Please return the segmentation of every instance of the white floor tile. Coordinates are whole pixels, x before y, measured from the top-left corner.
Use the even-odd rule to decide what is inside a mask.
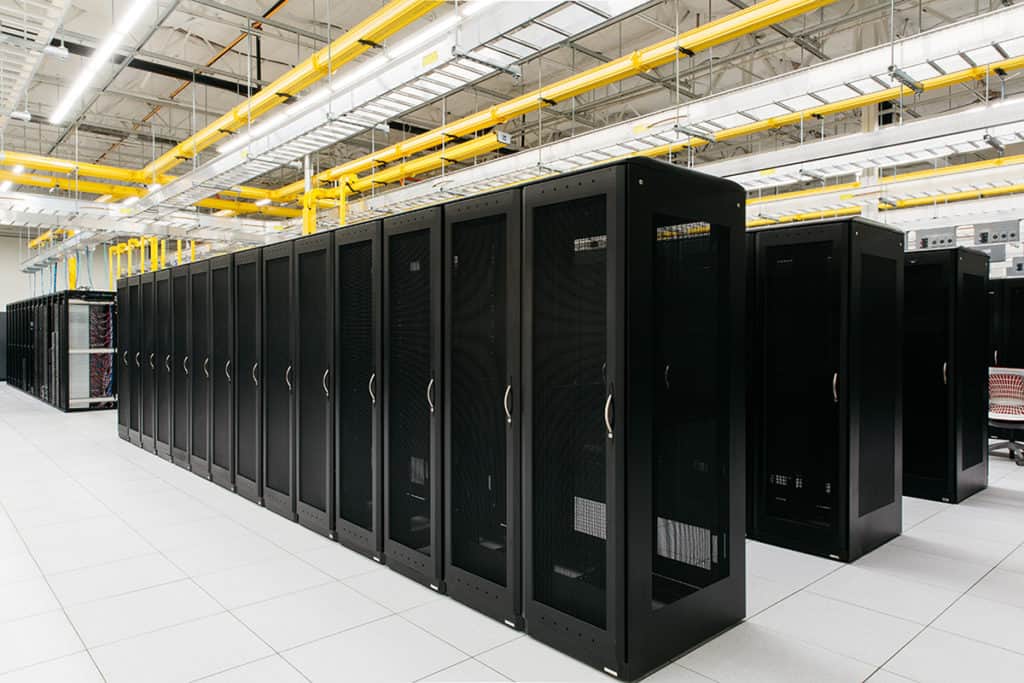
[[[393,614],[389,610],[340,583],[333,582],[324,585],[264,601],[234,610],[235,615],[278,652]]]
[[[158,550],[163,552],[200,545],[227,543],[241,537],[256,538],[256,536],[236,522],[226,517],[216,516],[207,518],[182,522],[175,521],[170,524],[151,527],[140,531],[141,535]]]
[[[904,532],[932,516],[946,509],[949,505],[939,502],[909,497],[902,498],[902,520]]]
[[[997,568],[993,570],[972,588],[968,595],[1010,605],[1024,610],[1024,573],[1009,571]]]
[[[963,683],[967,681],[983,681],[987,683],[1019,683],[1024,666],[1024,656],[1004,649],[934,629],[927,629],[894,657],[884,668],[912,680],[930,683]]]
[[[502,683],[511,680],[476,660],[470,659],[419,680],[434,683],[456,683],[460,682],[473,683],[489,683],[493,682]]]
[[[964,561],[912,550],[889,543],[859,559],[854,565],[861,568],[875,570],[912,581],[916,581],[961,592],[965,591],[988,571],[990,565]]]
[[[999,542],[982,539],[970,534],[952,533],[928,528],[921,525],[890,541],[891,545],[929,554],[975,563],[990,565],[1001,560],[1016,547],[1015,543],[1003,541]]]
[[[767,579],[796,590],[803,587],[839,568],[842,564],[830,560],[758,542],[748,542],[746,546],[747,556],[747,571],[752,575]]]
[[[827,650],[792,639],[770,629],[750,623],[744,623],[732,629],[679,660],[678,663],[721,683],[749,683],[753,681],[760,683],[853,683],[862,681],[875,670],[875,666]]]
[[[642,679],[645,683],[714,683],[713,679],[711,679],[696,672],[676,664],[670,664],[663,667],[649,676]]]
[[[485,616],[451,599],[443,599],[430,602],[403,612],[402,616],[420,627],[470,655],[476,655],[522,636],[522,632],[512,629],[503,623]]]
[[[201,679],[205,683],[306,683],[307,679],[278,654],[253,662]]]
[[[375,571],[384,571],[384,566],[358,553],[338,545],[329,545],[317,549],[301,552],[296,555],[334,578],[339,580]]]
[[[161,555],[156,553],[113,562],[107,564],[50,575],[47,580],[64,606],[74,605],[110,597],[179,580],[184,577],[184,573]]]
[[[0,676],[0,683],[103,683],[103,679],[88,653],[84,651],[24,668]]]
[[[0,546],[0,586],[7,583],[16,582],[42,576],[35,561],[22,544],[17,550],[6,551]]]
[[[228,613],[221,614],[132,638],[90,650],[98,667],[108,683],[139,683],[175,683],[197,679],[230,669],[271,655],[273,651]]]
[[[74,606],[68,607],[66,612],[85,644],[90,648],[223,612],[223,608],[190,579],[180,581]]]
[[[794,588],[766,579],[748,573],[746,577],[746,616],[749,618],[785,598],[794,592]]]
[[[166,551],[167,558],[190,576],[200,576],[219,572],[263,561],[281,560],[291,557],[288,553],[265,539],[247,532],[243,535],[228,540],[184,547]]]
[[[232,609],[331,582],[330,577],[295,557],[289,556],[281,559],[265,561],[198,577],[194,579],[219,602],[227,608]]]
[[[60,605],[46,581],[41,577],[0,585],[0,622],[8,622],[60,609]]]
[[[84,646],[62,611],[55,611],[15,621],[0,624],[0,673],[6,672],[57,658],[84,650]]]
[[[868,680],[868,683],[915,683],[910,679],[900,676],[886,670],[880,669],[873,674]]]
[[[392,571],[363,574],[346,579],[344,583],[377,602],[396,612],[403,611],[442,598],[440,594]]]
[[[535,640],[528,638],[520,638],[475,657],[512,680],[526,682],[574,683],[607,682],[610,678],[602,672],[567,656]]]
[[[42,527],[27,529],[22,532],[29,549],[46,575],[112,562],[153,553],[154,549],[120,519],[111,516],[49,525]]]
[[[1024,573],[1024,546],[1023,546],[1012,553],[1004,560],[999,564],[999,568],[1003,570]]]
[[[413,681],[444,669],[468,658],[465,654],[430,635],[398,616],[379,620],[287,651],[281,654],[314,683],[347,680],[369,683],[375,681]]]
[[[927,624],[961,595],[956,591],[909,580],[879,571],[851,565],[831,574],[809,587],[810,592],[850,603],[922,624]]]
[[[1011,605],[967,595],[960,599],[932,624],[934,628],[984,642],[1024,654],[1024,609]]]

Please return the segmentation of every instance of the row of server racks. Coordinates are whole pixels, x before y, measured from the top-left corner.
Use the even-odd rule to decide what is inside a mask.
[[[743,237],[745,196],[738,185],[658,162],[632,160],[119,281],[122,386],[118,428],[124,437],[503,622],[621,679],[637,678],[744,617]]]
[[[8,304],[6,314],[6,377],[9,384],[65,412],[114,408],[116,404],[116,370],[114,361],[115,345],[116,307],[114,293],[83,290],[69,290]]]

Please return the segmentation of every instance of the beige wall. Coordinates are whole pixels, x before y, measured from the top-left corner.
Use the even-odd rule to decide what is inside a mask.
[[[27,255],[26,242],[20,238],[0,236],[0,309],[6,308],[7,303],[33,297],[31,277],[20,271],[20,263]],[[108,290],[108,280],[104,256],[101,248],[94,251],[92,271],[93,277],[93,288],[99,290]],[[80,286],[88,286],[89,282],[87,270],[84,263],[80,265],[78,282]],[[58,276],[58,290],[67,289],[67,279],[61,266]],[[50,292],[49,286],[43,291],[39,291],[37,286],[36,295]]]

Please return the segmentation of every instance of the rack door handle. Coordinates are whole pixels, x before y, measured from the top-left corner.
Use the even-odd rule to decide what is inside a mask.
[[[994,366],[998,366],[998,349],[997,349],[995,350],[994,351]]]
[[[330,371],[329,368],[324,371],[322,378],[322,385],[326,398],[330,398],[330,394],[329,389],[327,383]]]
[[[435,410],[435,406],[433,398],[433,389],[435,384],[435,380],[432,376],[428,383],[426,391],[426,396],[429,407],[430,413],[434,414]]]
[[[512,424],[512,416],[510,402],[512,388],[512,384],[507,384],[503,400],[503,405],[507,423]]]
[[[948,376],[947,371],[948,365],[948,361],[943,363],[942,368],[942,376],[943,384],[946,385],[948,384]]]
[[[288,388],[289,392],[292,392],[293,388],[292,386],[291,379],[292,366],[290,365],[286,368],[285,377],[285,381]]]
[[[374,405],[376,404],[376,396],[374,391],[375,379],[376,377],[375,372],[372,372],[369,379],[368,384],[368,392],[371,400],[371,404]]]
[[[607,396],[604,408],[604,420],[608,439],[614,439],[614,433],[611,414],[613,403],[613,393],[609,392]]]
[[[171,356],[172,355],[168,354],[165,356],[165,360],[164,364],[166,372],[169,374],[172,372],[170,364],[171,364]]]
[[[128,362],[127,355],[128,357],[128,352],[127,350],[123,352],[123,365],[128,368]]]
[[[140,352],[136,352],[134,358],[135,364],[137,368],[141,368],[140,359]]]
[[[232,380],[230,372],[231,360],[227,360],[225,364],[225,374],[227,379],[230,384]]]
[[[839,403],[838,390],[838,372],[834,372],[832,380],[832,392],[834,403]]]
[[[183,359],[183,369],[186,376],[188,376],[190,371],[189,370],[189,357],[187,354]]]
[[[204,378],[208,379],[210,378],[209,369],[209,357],[205,357],[203,364],[203,370]]]
[[[258,361],[253,364],[251,370],[251,374],[253,382],[256,387],[259,387],[259,382],[257,374],[258,369],[259,365]]]
[[[155,353],[150,352],[148,361],[151,371],[155,371]]]

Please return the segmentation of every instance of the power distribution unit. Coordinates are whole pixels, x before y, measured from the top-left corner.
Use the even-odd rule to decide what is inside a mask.
[[[443,411],[441,315],[442,289],[442,209],[436,206],[383,220],[383,285],[384,327],[382,368],[385,556],[390,567],[442,593],[445,589],[443,578],[443,504],[441,436]]]
[[[988,441],[987,426],[989,349],[988,294],[989,256],[969,248],[908,252],[905,264],[903,383],[903,491],[905,495],[957,503],[988,486]]]
[[[520,429],[521,425],[520,391],[521,190],[516,188],[450,203],[444,207],[444,404],[445,582],[450,596],[513,627],[521,627]]]
[[[749,538],[849,562],[900,534],[903,468],[902,399],[904,233],[861,219],[827,221],[756,231],[752,311],[755,339],[750,379],[756,432],[749,444],[749,475],[752,479]]]
[[[745,611],[744,494],[744,192],[739,185],[663,163],[637,159],[529,184],[523,189],[522,402],[524,615],[528,634],[621,679],[635,679],[742,619]]]

